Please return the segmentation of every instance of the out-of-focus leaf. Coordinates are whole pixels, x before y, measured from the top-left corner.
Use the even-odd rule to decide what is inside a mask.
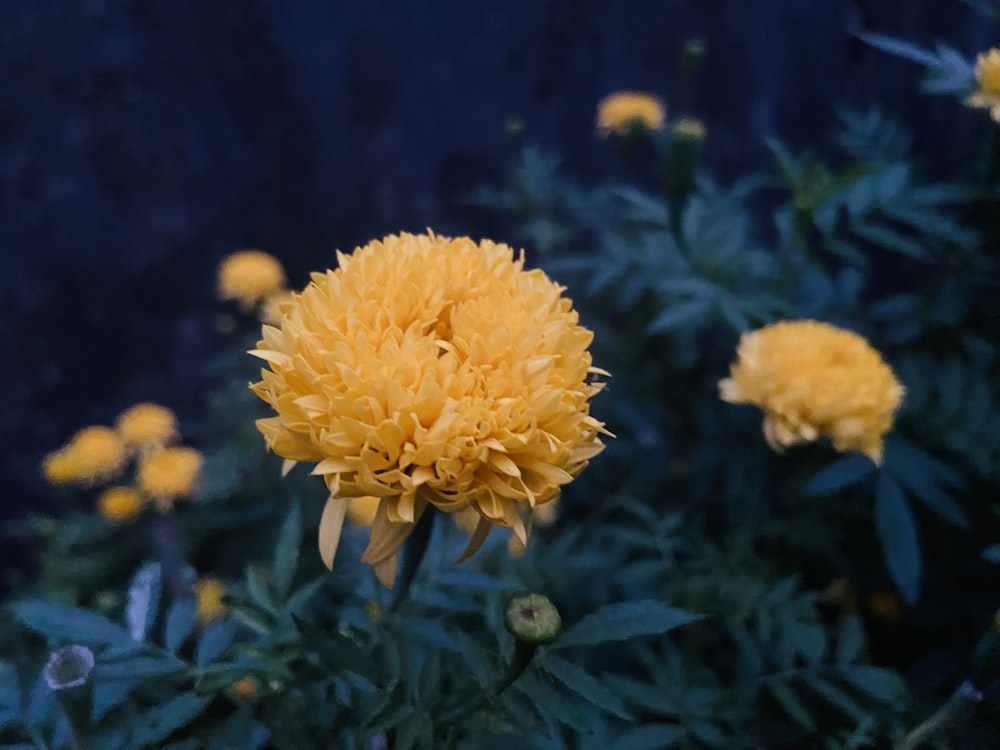
[[[875,510],[876,526],[887,568],[905,600],[911,604],[920,597],[922,560],[915,521],[904,494],[897,481],[887,472],[882,471],[877,482]]]
[[[138,747],[158,746],[174,732],[187,725],[201,714],[208,705],[209,698],[191,694],[183,694],[147,711],[142,715],[131,719],[135,728],[133,738]]]
[[[659,635],[697,620],[703,616],[653,600],[636,600],[607,606],[588,616],[568,628],[557,639],[551,648],[563,648],[571,646],[592,645],[608,641],[618,641],[640,636]]]
[[[174,602],[169,609],[165,620],[164,641],[167,650],[175,654],[194,629],[197,604],[193,598],[188,597]]]
[[[233,642],[236,632],[236,625],[229,621],[224,621],[209,627],[201,636],[196,647],[195,661],[198,666],[203,666],[211,662],[226,652]]]
[[[62,604],[51,603],[39,600],[23,600],[12,605],[12,610],[16,618],[25,626],[50,638],[63,641],[70,641],[86,645],[118,645],[131,644],[131,648],[139,647],[126,630],[100,615],[93,612]]]
[[[274,589],[279,601],[284,601],[290,589],[297,567],[302,535],[302,515],[300,505],[296,502],[292,506],[283,524],[276,546],[272,571]]]
[[[545,671],[551,675],[568,688],[592,704],[621,718],[629,720],[631,717],[621,700],[597,679],[575,664],[571,662],[549,655],[545,661]]]
[[[134,576],[127,592],[127,603],[125,613],[126,623],[131,637],[137,641],[143,641],[156,618],[162,587],[161,563],[157,562],[151,562],[141,567]]]
[[[837,460],[820,470],[805,486],[803,490],[806,494],[817,495],[823,495],[832,494],[860,482],[873,474],[875,467],[871,460],[865,456],[858,454],[849,454]]]
[[[683,734],[683,730],[679,725],[662,723],[644,723],[643,725],[634,729],[627,731],[615,740],[610,749],[615,750],[649,750],[653,748],[669,748],[679,741]]]

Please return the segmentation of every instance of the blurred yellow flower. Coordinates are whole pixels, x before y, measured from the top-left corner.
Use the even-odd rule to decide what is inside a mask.
[[[866,601],[868,609],[874,617],[893,623],[899,621],[902,613],[902,608],[899,600],[892,592],[877,592],[868,595]]]
[[[144,505],[143,497],[138,491],[129,487],[115,486],[102,491],[97,500],[97,507],[100,514],[108,521],[114,523],[121,523],[132,519],[140,513]]]
[[[248,676],[235,681],[229,688],[230,695],[235,699],[242,702],[248,702],[256,699],[259,692],[258,682],[254,677]]]
[[[380,500],[377,496],[363,496],[351,498],[348,505],[346,513],[348,519],[354,523],[362,526],[371,527],[374,522],[377,512]]]
[[[313,473],[323,476],[331,495],[319,527],[320,552],[330,568],[350,498],[369,496],[380,498],[364,558],[389,587],[394,580],[397,552],[429,504],[447,513],[474,506],[481,518],[465,554],[478,550],[492,525],[511,527],[524,542],[531,509],[552,499],[602,449],[603,424],[589,415],[589,399],[600,390],[588,350],[593,334],[579,323],[571,302],[541,270],[527,270],[510,247],[485,240],[404,234],[374,241],[350,255],[338,254],[339,269],[313,275],[311,284],[287,307],[281,328],[265,326],[255,355],[269,364],[252,390],[278,413],[256,423],[271,450],[288,460],[318,462]]]
[[[685,117],[677,121],[672,127],[672,131],[675,136],[684,140],[695,141],[703,141],[706,135],[706,130],[702,121],[696,118]]]
[[[223,597],[226,591],[226,586],[216,577],[206,577],[195,582],[193,588],[196,599],[196,620],[200,626],[206,626],[223,618],[229,610],[223,602]]]
[[[719,383],[721,398],[727,402],[755,404],[765,412],[764,435],[769,445],[778,452],[791,445],[814,441],[823,436],[828,437],[837,451],[859,451],[878,464],[882,459],[884,435],[892,428],[894,416],[903,399],[904,389],[882,357],[858,334],[825,323],[809,320],[782,322],[742,335],[737,351],[738,361],[732,365],[730,376]]]
[[[281,263],[273,256],[259,250],[245,250],[228,255],[221,263],[218,270],[218,293],[220,298],[226,300],[236,300],[243,309],[249,311],[271,294],[286,286],[286,276]]]
[[[127,446],[143,452],[163,447],[178,437],[176,417],[172,411],[162,406],[152,403],[140,403],[129,408],[120,415],[116,423],[116,429]]]
[[[76,481],[77,477],[76,463],[68,450],[64,448],[47,455],[42,464],[42,474],[49,483],[56,485],[68,484]]]
[[[113,429],[103,426],[90,426],[79,431],[71,439],[68,444],[58,451],[46,457],[43,463],[43,473],[49,481],[58,484],[72,482],[84,484],[89,486],[110,480],[119,474],[126,464],[127,456],[125,445]]]
[[[294,294],[291,290],[285,289],[280,289],[266,296],[261,306],[259,313],[259,317],[262,323],[273,325],[280,325],[282,318],[282,311],[286,304],[292,302]]]
[[[597,129],[599,134],[606,136],[611,134],[626,135],[634,126],[649,130],[659,130],[663,128],[665,119],[665,110],[661,100],[647,93],[630,91],[623,91],[609,95],[599,102],[597,112]]]
[[[971,107],[989,109],[991,118],[996,122],[1000,123],[1000,48],[992,48],[988,51],[978,55],[975,70],[975,76],[979,89],[966,100],[966,104]]]
[[[140,461],[136,476],[140,488],[154,500],[161,511],[168,511],[172,506],[173,500],[185,498],[190,496],[198,479],[203,462],[203,455],[198,451],[190,447],[180,446],[167,448],[144,456]]]

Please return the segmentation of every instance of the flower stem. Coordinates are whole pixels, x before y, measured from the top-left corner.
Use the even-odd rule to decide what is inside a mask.
[[[428,507],[421,516],[414,529],[407,540],[403,549],[401,566],[393,593],[393,598],[388,608],[389,612],[395,612],[400,607],[406,596],[428,547],[433,527],[435,513],[432,508]]]

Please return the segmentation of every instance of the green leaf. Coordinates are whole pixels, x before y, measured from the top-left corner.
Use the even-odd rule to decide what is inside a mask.
[[[197,603],[192,597],[176,600],[168,611],[165,620],[164,644],[169,652],[176,653],[194,630],[195,618]]]
[[[545,661],[544,667],[545,671],[575,693],[594,705],[621,718],[628,720],[632,718],[619,698],[594,677],[575,664],[557,657],[548,656]]]
[[[226,621],[212,626],[203,633],[196,648],[195,661],[198,666],[203,666],[213,661],[227,651],[233,642],[236,632],[236,627],[234,623]]]
[[[887,567],[903,598],[909,603],[913,603],[919,598],[922,570],[922,562],[915,519],[899,484],[888,472],[881,472],[877,484],[875,510],[876,527]]]
[[[847,618],[842,622],[836,644],[835,660],[838,665],[846,666],[858,660],[863,654],[865,642],[863,625],[858,617],[853,616]]]
[[[1000,544],[995,544],[986,548],[981,551],[981,557],[984,561],[995,564],[1000,563]]]
[[[135,730],[133,738],[139,747],[158,746],[174,732],[190,723],[204,711],[209,702],[208,698],[190,694],[182,694],[163,704],[148,711],[143,715],[131,719],[135,726]]]
[[[62,641],[69,641],[85,645],[116,645],[133,648],[139,647],[126,630],[99,614],[68,605],[51,603],[40,600],[24,600],[13,605],[12,610],[16,618],[25,626],[50,638]]]
[[[794,690],[781,681],[774,679],[766,682],[772,695],[787,715],[808,732],[816,732],[817,728],[814,719],[804,703]]]
[[[185,667],[184,662],[173,657],[137,656],[110,662],[104,662],[99,659],[93,670],[94,679],[98,682],[111,682],[129,680],[136,678],[146,679],[150,677],[173,673],[179,671]]]
[[[253,603],[270,614],[276,616],[278,613],[278,608],[263,576],[259,568],[253,565],[248,565],[245,572],[245,576],[247,584],[248,592]]]
[[[903,58],[927,67],[935,65],[938,61],[938,57],[931,51],[918,46],[892,37],[860,31],[857,35],[860,39],[868,44],[892,55]]]
[[[874,473],[875,466],[868,457],[858,454],[850,454],[835,461],[819,471],[803,488],[803,492],[812,495],[824,495],[833,494],[849,486],[856,484]]]
[[[623,733],[611,746],[612,750],[650,750],[650,748],[668,748],[679,741],[684,733],[682,728],[676,724],[656,723],[647,723],[642,726]]]
[[[712,308],[712,301],[704,298],[695,298],[687,301],[669,305],[651,320],[646,329],[648,333],[654,333],[674,330],[705,322]]]
[[[137,571],[132,580],[127,593],[127,603],[125,613],[125,617],[129,633],[133,639],[140,642],[144,640],[157,616],[162,587],[161,563],[153,562],[144,565]]]
[[[288,514],[281,529],[276,547],[272,569],[274,588],[278,601],[284,601],[290,589],[297,568],[302,535],[302,515],[299,503],[295,502]]]
[[[830,704],[857,722],[861,722],[868,716],[868,712],[851,696],[835,684],[815,673],[809,672],[801,673],[801,679],[817,694]]]
[[[702,618],[701,615],[668,605],[656,600],[635,600],[607,606],[585,617],[562,633],[551,648],[563,648],[571,646],[590,645],[611,641],[619,641],[638,636],[659,635]]]
[[[906,693],[905,683],[897,674],[887,669],[869,666],[851,666],[841,670],[843,677],[852,687],[865,693],[875,699],[888,704],[896,704]]]

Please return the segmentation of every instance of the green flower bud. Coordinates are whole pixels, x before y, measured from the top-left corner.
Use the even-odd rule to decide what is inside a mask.
[[[505,613],[505,627],[518,641],[534,645],[543,645],[553,642],[561,630],[562,621],[558,611],[548,598],[540,594],[531,594],[513,599],[508,606]]]

